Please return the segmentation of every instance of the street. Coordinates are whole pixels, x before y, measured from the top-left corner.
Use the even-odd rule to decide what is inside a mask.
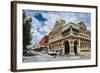
[[[23,62],[27,62],[25,63],[30,62],[41,62],[54,61],[59,61],[72,60],[84,60],[91,59],[91,56],[87,55],[89,56],[69,56],[65,55],[61,56],[59,55],[53,56],[46,54],[48,53],[36,52],[37,55],[33,56],[23,56]]]

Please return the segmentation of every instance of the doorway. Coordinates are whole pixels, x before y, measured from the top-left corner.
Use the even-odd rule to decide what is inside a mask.
[[[64,42],[65,50],[65,54],[69,54],[70,50],[69,42],[67,41]]]
[[[78,47],[78,41],[75,40],[74,43],[74,52],[76,56],[78,53],[77,51]]]

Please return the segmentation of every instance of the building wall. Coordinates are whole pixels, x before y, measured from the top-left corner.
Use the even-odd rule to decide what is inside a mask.
[[[45,47],[43,46],[48,43],[48,36],[47,35],[43,37],[39,43],[41,47]]]
[[[91,50],[91,45],[90,47],[91,43],[91,39],[90,41],[91,37],[89,29],[88,31],[87,28],[84,22],[82,21],[79,23],[78,24],[70,23],[66,28],[67,30],[67,27],[69,28],[71,27],[69,27],[68,26],[70,26],[70,25],[71,24],[72,26],[74,28],[79,30],[78,34],[77,32],[78,35],[73,34],[73,32],[69,32],[71,33],[68,35],[63,36],[62,33],[62,29],[65,28],[66,24],[65,26],[64,24],[64,20],[59,20],[61,21],[57,21],[52,31],[50,32],[52,33],[49,37],[49,41],[48,42],[49,44],[47,45],[50,45],[50,48],[55,51],[58,51],[62,49],[64,55],[65,51],[64,52],[65,48],[64,50],[65,46],[64,42],[67,41],[69,42],[70,50],[70,54],[73,55],[75,54],[74,51],[75,44],[74,43],[76,40],[78,42],[77,47],[77,53],[80,54],[82,53],[80,52],[85,52],[89,53],[87,52]]]

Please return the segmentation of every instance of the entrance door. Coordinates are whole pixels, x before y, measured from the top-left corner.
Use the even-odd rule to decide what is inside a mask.
[[[75,55],[79,54],[77,52],[77,47],[78,49],[77,45],[78,47],[78,42],[76,40],[74,43],[74,51]]]
[[[65,54],[69,54],[70,49],[69,44],[68,40],[67,42],[66,40],[64,44],[65,46]]]

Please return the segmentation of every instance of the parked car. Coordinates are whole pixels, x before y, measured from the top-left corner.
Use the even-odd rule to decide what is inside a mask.
[[[49,50],[48,55],[52,55],[53,56],[57,55],[56,52],[52,51],[50,51]]]

